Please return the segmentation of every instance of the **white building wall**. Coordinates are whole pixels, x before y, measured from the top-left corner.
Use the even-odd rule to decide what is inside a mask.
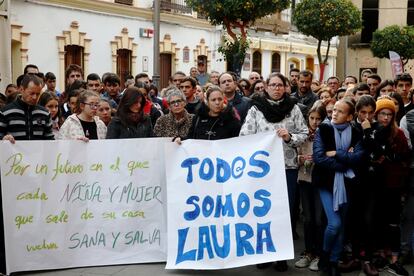
[[[42,72],[52,71],[58,76],[59,69],[58,56],[58,44],[56,36],[61,36],[62,32],[70,29],[71,22],[77,21],[79,25],[79,31],[86,33],[86,38],[91,38],[89,62],[89,72],[101,74],[112,71],[111,42],[116,36],[120,36],[122,28],[128,28],[128,36],[134,38],[134,43],[138,43],[137,56],[137,72],[142,72],[143,56],[148,57],[148,74],[153,75],[153,38],[139,38],[139,28],[153,28],[153,23],[147,20],[99,13],[62,7],[15,0],[12,5],[11,14],[11,20],[12,24],[22,25],[24,32],[30,33],[28,44],[29,49],[28,56],[28,63],[36,64]],[[193,51],[203,38],[210,51],[216,51],[219,43],[221,34],[220,30],[213,31],[170,24],[161,22],[160,41],[163,41],[164,35],[169,33],[172,42],[177,44],[176,48],[180,49],[178,53],[179,64],[176,69],[188,73],[191,67],[195,65]],[[212,58],[210,68],[223,71],[225,66],[223,62],[217,62],[217,53],[215,53],[216,58]],[[185,46],[190,47],[190,59],[189,63],[183,63],[182,51]]]

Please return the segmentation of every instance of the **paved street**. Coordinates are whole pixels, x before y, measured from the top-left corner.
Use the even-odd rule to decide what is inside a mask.
[[[294,260],[288,261],[289,267],[288,271],[284,273],[277,272],[272,268],[261,270],[257,269],[255,265],[238,268],[225,270],[204,271],[196,270],[165,270],[165,263],[146,264],[126,265],[100,267],[80,268],[60,270],[32,272],[18,273],[19,276],[95,276],[100,275],[123,276],[170,276],[211,275],[217,276],[226,275],[248,276],[255,275],[265,276],[278,274],[282,276],[290,276],[294,275],[309,276],[318,276],[319,273],[309,271],[308,269],[298,269],[294,267]],[[301,240],[295,241],[295,255],[298,256],[303,250],[303,236],[301,236]],[[343,274],[346,276],[354,276],[365,275],[362,273],[358,272]],[[414,265],[405,266],[412,276]],[[393,275],[382,271],[379,276],[390,276]],[[301,229],[298,233],[302,233]]]
[[[316,276],[320,274],[306,269],[299,270],[293,267],[293,261],[289,261],[289,270],[285,273],[276,272],[274,269],[270,268],[263,270],[259,270],[254,266],[249,266],[240,268],[225,270],[213,271],[167,270],[164,269],[165,263],[135,265],[117,266],[100,267],[71,269],[47,272],[25,273],[19,273],[19,275],[48,276],[93,276],[102,275],[125,276],[160,276],[164,275],[177,276],[202,275],[213,275],[217,276],[224,275],[236,275],[240,276],[261,275],[265,276],[278,274],[282,276],[300,275],[305,276]],[[365,275],[359,272],[355,272],[353,273],[347,273],[342,275],[349,276]],[[406,267],[410,274],[412,273],[414,266],[412,265]],[[379,276],[390,276],[393,275],[382,271]]]

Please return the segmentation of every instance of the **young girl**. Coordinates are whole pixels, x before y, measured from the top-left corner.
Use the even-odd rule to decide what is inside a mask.
[[[322,246],[322,238],[323,234],[322,227],[322,221],[323,213],[318,191],[312,183],[312,173],[313,165],[312,152],[313,142],[316,130],[326,116],[326,110],[323,104],[319,103],[314,105],[310,110],[308,114],[308,124],[309,134],[308,138],[298,149],[298,158],[299,168],[298,179],[304,219],[304,229],[305,253],[295,264],[296,267],[301,268],[309,267],[310,270],[314,271],[318,271],[318,264]]]
[[[38,104],[45,107],[50,113],[53,124],[52,128],[55,139],[56,138],[58,137],[59,129],[63,122],[63,118],[60,116],[60,112],[58,103],[59,99],[53,92],[45,92],[43,93],[42,93],[39,99]]]
[[[392,252],[390,263],[387,268],[388,272],[397,275],[408,275],[408,273],[398,261],[398,257],[400,249],[400,229],[401,197],[404,190],[405,178],[408,171],[408,165],[410,154],[407,140],[403,132],[398,126],[396,120],[396,105],[387,95],[377,100],[375,115],[377,124],[371,124],[368,120],[364,121],[361,125],[364,131],[364,147],[368,149],[370,165],[369,170],[371,172],[370,179],[375,185],[371,192],[374,196],[374,205],[372,217],[373,217],[377,235],[372,237],[374,240],[371,244],[377,248],[366,248],[367,263],[371,261],[373,251],[376,249],[390,248]],[[386,257],[384,252],[380,251],[383,258]]]
[[[59,132],[58,139],[75,139],[82,140],[86,142],[92,139],[105,139],[107,129],[105,125],[99,118],[96,114],[99,104],[99,95],[92,91],[86,90],[81,92],[77,99],[76,109],[74,114],[70,115],[63,124]]]
[[[323,247],[319,264],[319,269],[329,272],[329,275],[340,275],[337,264],[343,248],[345,218],[349,201],[346,186],[353,184],[355,177],[354,171],[361,159],[363,154],[360,132],[353,128],[351,124],[355,110],[353,103],[348,99],[342,99],[335,103],[331,121],[325,120],[319,127],[316,133],[313,148],[313,160],[315,164],[312,176],[312,182],[316,184],[319,188],[319,193],[322,204],[327,220],[327,226],[325,230],[323,242]]]
[[[112,117],[111,110],[110,102],[106,99],[105,98],[101,98],[99,101],[99,105],[97,110],[97,114],[101,120],[105,123],[105,124],[107,127],[110,122]]]

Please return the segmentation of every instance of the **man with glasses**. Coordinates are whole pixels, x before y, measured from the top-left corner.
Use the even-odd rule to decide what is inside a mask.
[[[338,77],[334,76],[332,76],[328,78],[327,82],[328,86],[333,94],[335,95],[337,92],[340,86],[340,82]]]

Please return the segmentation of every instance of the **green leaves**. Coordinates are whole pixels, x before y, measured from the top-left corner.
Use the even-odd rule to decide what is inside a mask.
[[[290,2],[289,0],[185,0],[188,6],[192,7],[196,11],[208,17],[209,21],[214,25],[226,24],[224,19],[230,22],[243,22],[248,23],[253,22],[257,19],[269,14],[285,9],[289,6]]]
[[[327,41],[336,36],[343,36],[353,34],[360,30],[362,26],[361,12],[358,9],[351,1],[347,0],[303,0],[301,3],[297,4],[293,17],[293,21],[299,31],[306,35],[311,36],[319,40]]]
[[[290,0],[185,0],[186,4],[194,10],[207,17],[211,24],[216,25],[223,25],[232,40],[225,39],[219,48],[219,52],[223,53],[228,64],[233,68],[238,68],[239,72],[243,63],[246,51],[248,48],[248,43],[246,38],[247,34],[247,27],[257,19],[280,11],[289,7]],[[240,34],[233,32],[233,28],[239,28]]]
[[[378,30],[373,33],[373,38],[371,44],[371,50],[374,56],[381,58],[389,58],[389,51],[393,51],[397,52],[400,56],[402,60],[406,61],[414,58],[414,26],[407,26],[401,27],[397,25],[392,25],[380,30]]]

